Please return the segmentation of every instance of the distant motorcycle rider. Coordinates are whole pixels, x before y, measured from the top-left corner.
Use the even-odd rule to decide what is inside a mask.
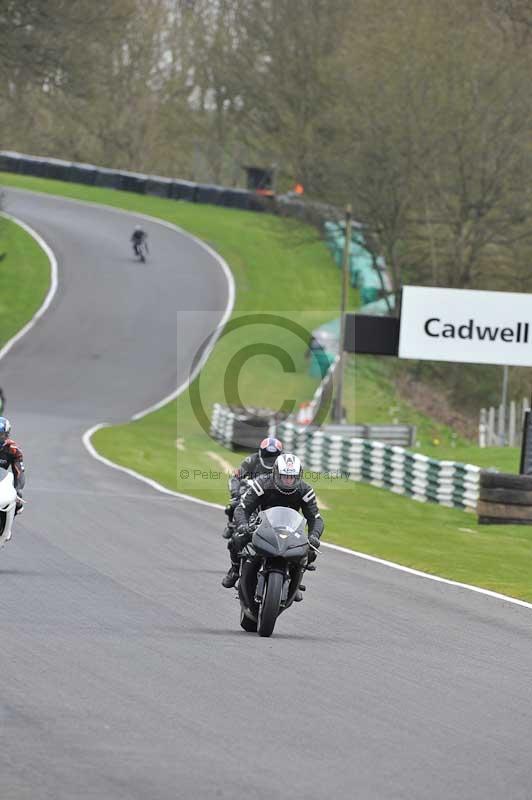
[[[242,491],[246,486],[247,480],[256,478],[265,474],[271,474],[277,457],[283,453],[283,447],[281,441],[273,437],[267,437],[261,441],[257,452],[245,458],[229,480],[229,488],[231,496],[231,502],[225,507],[225,512],[228,517],[228,525],[227,530],[231,535],[233,528],[233,518],[235,509],[240,501]]]
[[[140,255],[139,247],[143,244],[147,247],[147,234],[139,225],[135,226],[135,227],[131,237],[131,240],[135,254],[138,256]]]
[[[320,545],[320,538],[324,529],[324,524],[319,511],[314,490],[309,484],[302,480],[302,467],[299,458],[292,454],[283,454],[276,459],[271,475],[263,475],[251,481],[248,489],[241,499],[235,511],[234,520],[237,530],[230,543],[231,567],[221,583],[226,588],[231,588],[237,583],[239,572],[239,552],[252,538],[247,524],[253,512],[260,508],[262,510],[278,506],[289,507],[303,514],[307,521],[310,546],[317,549]],[[315,560],[316,554],[312,548],[309,552],[309,563]]]
[[[23,456],[22,452],[14,440],[10,438],[11,425],[8,419],[4,417],[0,417],[0,468],[7,470],[11,469],[14,477],[14,485],[17,495],[15,514],[20,514],[23,510],[22,490],[25,484],[25,470]]]

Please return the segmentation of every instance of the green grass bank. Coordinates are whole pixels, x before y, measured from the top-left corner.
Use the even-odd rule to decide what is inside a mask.
[[[50,284],[50,265],[45,253],[30,234],[11,220],[0,216],[0,347],[11,338],[32,318],[42,304]],[[4,387],[7,396],[9,392],[8,387]]]

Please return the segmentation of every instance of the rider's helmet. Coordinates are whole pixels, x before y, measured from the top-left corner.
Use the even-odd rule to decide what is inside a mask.
[[[277,438],[267,437],[260,442],[258,453],[260,462],[265,469],[272,470],[277,457],[282,454],[283,448],[282,444]]]
[[[302,468],[301,462],[297,456],[293,454],[282,454],[276,459],[273,469],[273,480],[276,487],[282,494],[292,494],[297,491],[301,484]]]
[[[11,424],[8,419],[4,417],[0,417],[0,447],[3,446],[5,442],[9,437],[11,430]]]

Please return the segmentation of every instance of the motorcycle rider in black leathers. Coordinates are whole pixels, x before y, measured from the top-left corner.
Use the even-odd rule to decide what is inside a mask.
[[[135,254],[138,256],[140,255],[139,246],[144,242],[147,250],[147,235],[145,231],[139,226],[135,226],[133,233],[131,237],[131,240]]]
[[[14,477],[13,484],[17,494],[15,515],[22,513],[23,509],[22,490],[25,484],[25,470],[22,452],[14,440],[8,437],[11,431],[11,425],[8,419],[4,417],[0,417],[0,468],[7,470],[11,469]]]
[[[228,517],[228,524],[223,538],[230,538],[234,531],[233,518],[235,509],[240,501],[242,492],[247,486],[247,480],[252,479],[264,474],[271,474],[276,459],[283,451],[282,443],[277,439],[270,436],[261,441],[257,452],[245,458],[238,469],[234,472],[229,481],[229,488],[231,496],[231,502],[225,507],[225,512]]]
[[[251,540],[251,533],[247,527],[251,514],[259,508],[263,510],[277,506],[289,507],[303,514],[307,520],[309,541],[311,548],[309,552],[309,564],[316,558],[315,551],[320,545],[320,538],[324,529],[324,524],[320,514],[313,488],[301,478],[302,468],[298,457],[292,454],[284,454],[277,458],[271,475],[264,475],[252,480],[235,511],[234,520],[237,530],[232,539],[230,549],[232,564],[221,584],[226,588],[231,588],[236,584],[239,574],[239,552]]]

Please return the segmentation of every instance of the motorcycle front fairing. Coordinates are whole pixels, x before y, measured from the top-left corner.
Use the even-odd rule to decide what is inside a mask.
[[[303,558],[308,552],[308,539],[305,529],[306,522],[303,516],[293,509],[285,507],[274,507],[260,513],[259,523],[252,535],[252,544],[257,554],[273,558],[279,558],[290,560]]]
[[[0,469],[0,547],[4,545],[11,537],[12,533],[12,525],[15,513],[17,493],[14,487],[14,480],[12,472],[4,469]]]

